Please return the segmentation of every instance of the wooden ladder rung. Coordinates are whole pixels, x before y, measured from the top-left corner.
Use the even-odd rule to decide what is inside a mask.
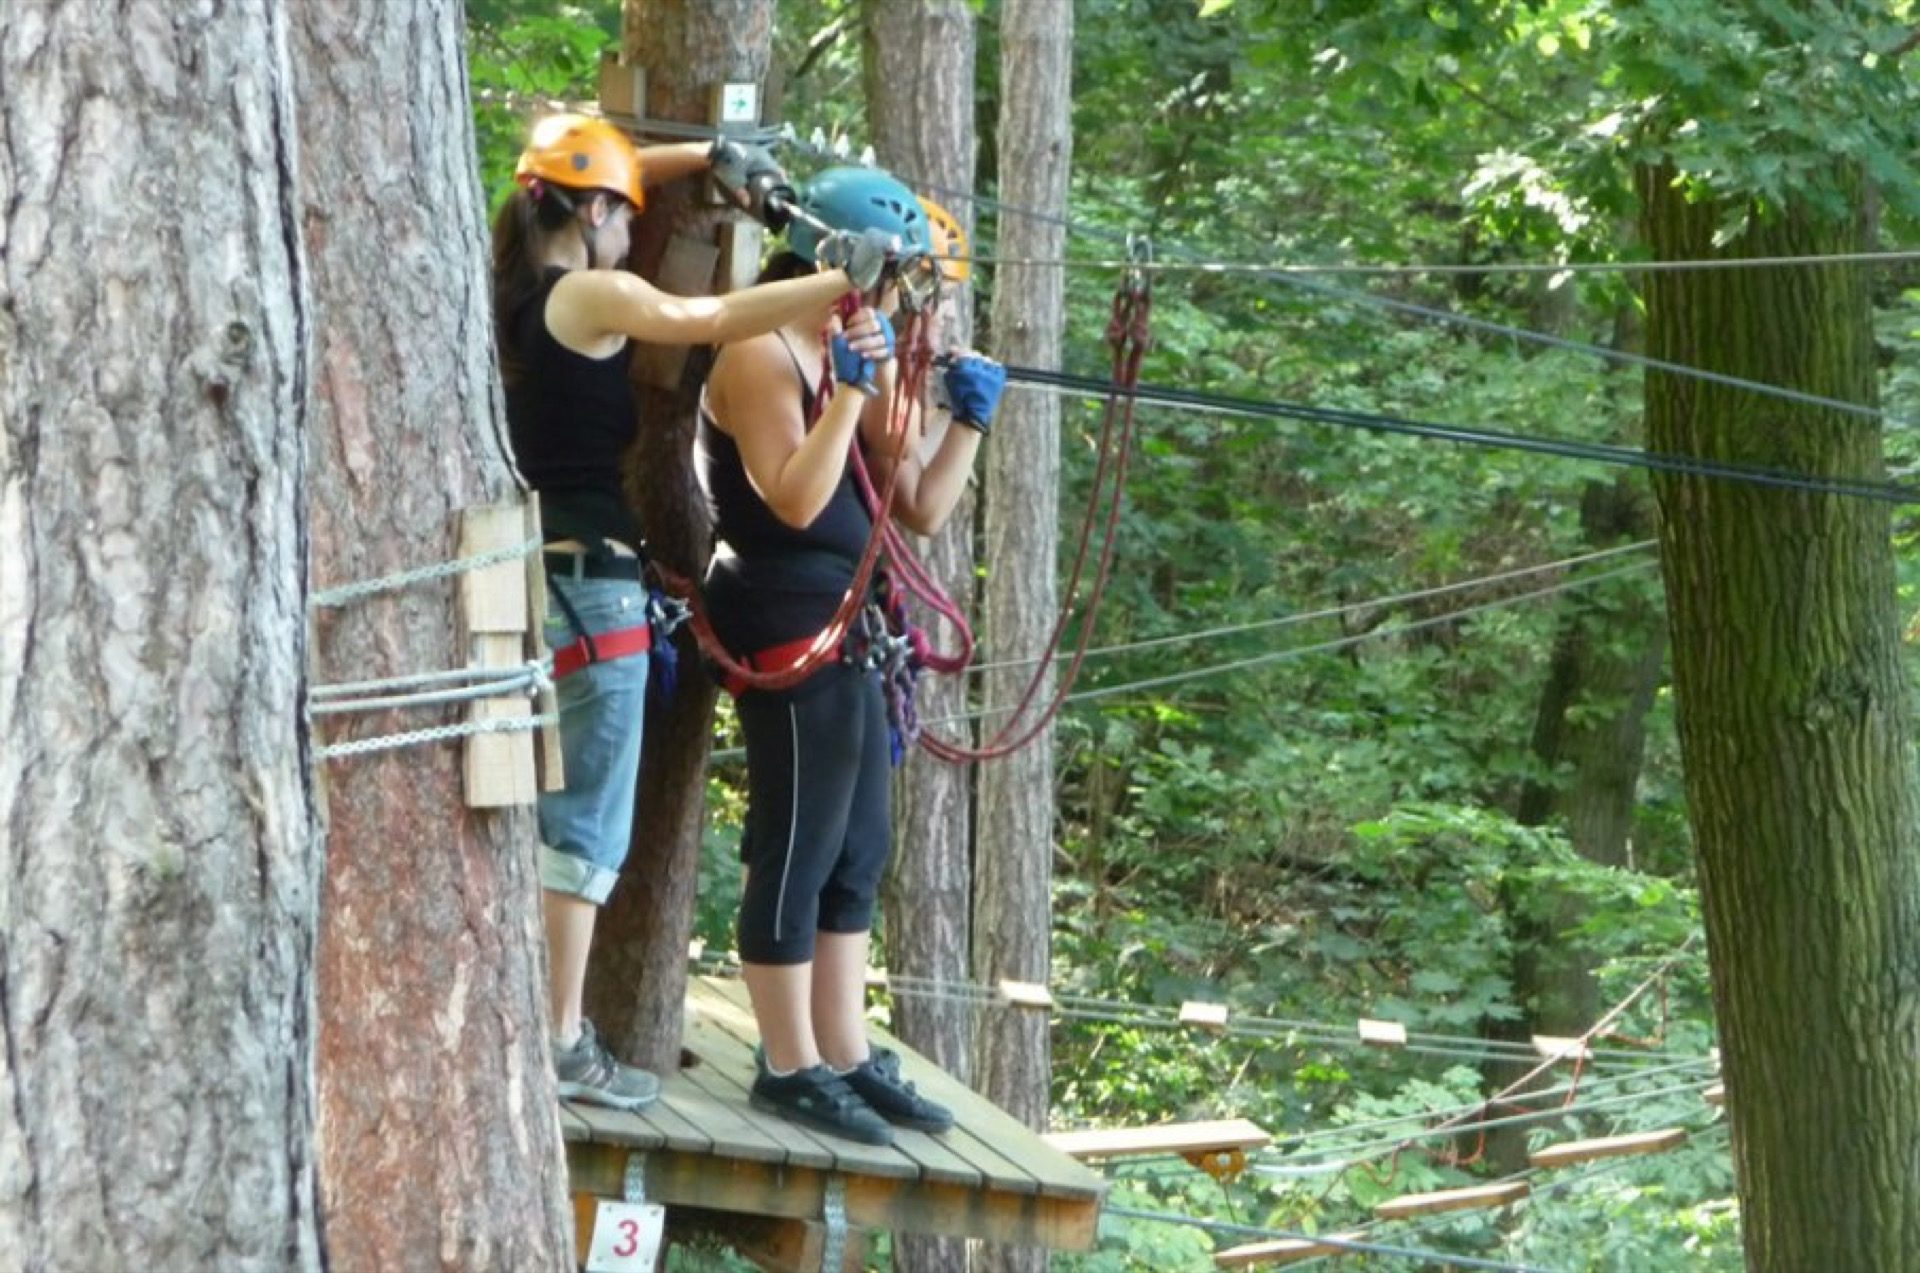
[[[1726,1097],[1725,1083],[1714,1083],[1702,1092],[1703,1099],[1706,1103],[1717,1107],[1725,1105]]]
[[[1593,1160],[1658,1152],[1674,1148],[1686,1140],[1688,1132],[1680,1127],[1654,1131],[1575,1141],[1546,1146],[1529,1154],[1530,1165],[1537,1168],[1554,1168]]]
[[[1389,1047],[1404,1046],[1407,1042],[1407,1032],[1404,1023],[1364,1018],[1358,1020],[1358,1036],[1361,1042],[1370,1046]]]
[[[1231,1248],[1215,1253],[1215,1265],[1222,1268],[1239,1268],[1293,1263],[1320,1256],[1334,1256],[1349,1253],[1351,1249],[1343,1243],[1363,1241],[1365,1236],[1357,1231],[1330,1235],[1330,1239],[1294,1238],[1263,1241]]]
[[[1009,979],[1001,979],[996,987],[1002,1000],[1012,1007],[1039,1010],[1051,1010],[1056,1002],[1045,984]]]
[[[1385,1201],[1375,1206],[1374,1213],[1378,1219],[1397,1219],[1435,1213],[1502,1206],[1529,1196],[1529,1185],[1522,1180],[1410,1195]]]
[[[1552,1060],[1585,1060],[1589,1054],[1587,1043],[1580,1038],[1543,1035],[1533,1035],[1530,1041],[1537,1054],[1544,1058]]]
[[[1135,1128],[1085,1129],[1048,1133],[1042,1138],[1055,1149],[1079,1160],[1167,1154],[1189,1155],[1258,1149],[1272,1143],[1268,1131],[1246,1119],[1165,1124]]]
[[[1180,1008],[1178,1018],[1179,1023],[1214,1031],[1224,1031],[1228,1021],[1229,1009],[1227,1004],[1201,1001],[1185,1001]]]

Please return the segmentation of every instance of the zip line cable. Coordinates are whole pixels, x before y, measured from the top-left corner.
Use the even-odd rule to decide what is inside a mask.
[[[1167,635],[1088,649],[1086,658],[1102,657],[1291,626],[1368,611],[1391,608],[1524,577],[1566,569],[1627,554],[1643,552],[1656,547],[1657,540],[1644,540],[1555,561],[1501,572],[1495,574],[1376,599],[1242,623]],[[1025,658],[976,664],[970,671],[980,672],[1032,665],[1037,659]]]
[[[1406,634],[1452,623],[1464,618],[1576,590],[1650,568],[1657,563],[1646,561],[1493,600],[1466,606],[1430,617],[1382,627],[1309,645],[1285,648],[1228,662],[1117,684],[1073,691],[1065,701],[1076,703],[1190,682],[1308,656],[1336,652],[1367,641]],[[979,708],[935,719],[928,723],[942,723],[993,716],[1009,710],[1005,707]]]
[[[1813,493],[1859,497],[1901,504],[1920,503],[1920,488],[1895,483],[1843,478],[1827,479],[1751,465],[1639,449],[1615,444],[1585,442],[1498,430],[1420,421],[1384,414],[1143,384],[1131,391],[1143,402],[1210,413],[1269,419],[1288,419],[1405,436],[1421,437],[1489,448],[1537,453],[1690,476],[1730,480]],[[1033,368],[1008,366],[1009,382],[1061,391],[1077,396],[1108,396],[1112,387],[1094,378]]]
[[[1357,1240],[1213,1220],[1197,1217],[1108,1204],[1103,1209],[1106,1214],[1126,1219],[1191,1227],[1215,1234],[1263,1240],[1303,1240],[1335,1247],[1346,1253],[1388,1255],[1462,1268],[1500,1270],[1510,1273],[1553,1273],[1539,1266],[1394,1245],[1380,1242]]]
[[[1920,261],[1920,249],[1892,249],[1888,250],[1762,257],[1562,262],[1525,262],[1372,264],[1357,262],[1322,262],[1264,263],[1229,260],[1158,260],[1145,268],[1162,273],[1333,275],[1388,277],[1439,275],[1487,275],[1638,274],[1767,268],[1897,264]],[[987,266],[1004,266],[1118,269],[1128,266],[1124,260],[1095,257],[1007,257],[988,254],[954,255],[947,259]]]

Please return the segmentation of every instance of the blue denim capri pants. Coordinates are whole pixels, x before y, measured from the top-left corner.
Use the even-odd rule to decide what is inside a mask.
[[[649,656],[642,653],[589,664],[556,681],[565,782],[564,789],[539,795],[538,816],[542,842],[539,865],[542,888],[602,905],[609,897],[631,842],[649,668]],[[646,624],[648,592],[637,580],[550,577],[549,593],[560,588],[589,636]],[[573,644],[581,636],[556,598],[549,596],[544,639],[555,650]]]

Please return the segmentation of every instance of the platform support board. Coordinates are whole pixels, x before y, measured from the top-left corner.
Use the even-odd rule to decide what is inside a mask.
[[[545,616],[548,604],[545,567],[541,553],[529,553],[526,560],[526,580],[531,658],[544,662],[551,656],[544,639]],[[551,792],[565,789],[564,763],[559,726],[555,724],[542,726],[537,731],[537,770],[540,791]],[[540,539],[544,536],[538,491],[529,491],[526,498],[524,521],[525,536],[529,540]],[[550,681],[536,695],[538,715],[558,719],[557,693]]]
[[[1290,1238],[1250,1243],[1217,1252],[1214,1259],[1217,1268],[1240,1268],[1289,1264],[1323,1256],[1336,1256],[1348,1253],[1350,1249],[1344,1243],[1365,1241],[1365,1235],[1356,1231],[1331,1235],[1330,1240],[1307,1238]]]
[[[1487,1185],[1409,1195],[1380,1203],[1373,1209],[1376,1217],[1383,1220],[1402,1219],[1420,1215],[1503,1206],[1527,1197],[1531,1189],[1525,1181],[1512,1181]]]
[[[1529,1163],[1536,1168],[1556,1168],[1594,1160],[1660,1152],[1676,1147],[1685,1141],[1688,1133],[1682,1127],[1569,1142],[1544,1147],[1529,1154]]]
[[[1586,1060],[1589,1054],[1588,1044],[1581,1038],[1541,1035],[1533,1035],[1530,1041],[1537,1054],[1549,1060]]]
[[[1715,1083],[1705,1089],[1702,1095],[1705,1102],[1710,1105],[1718,1107],[1724,1106],[1726,1099],[1726,1089],[1724,1083]]]
[[[529,611],[526,564],[515,558],[459,575],[459,609],[470,665],[503,673],[524,664]],[[469,734],[464,740],[464,790],[467,807],[490,808],[533,804],[537,795],[532,731],[524,730]],[[517,503],[468,508],[460,513],[459,557],[467,557],[509,549],[527,541],[524,507]],[[469,721],[523,720],[531,717],[531,704],[525,696],[488,697],[473,701],[466,712]]]

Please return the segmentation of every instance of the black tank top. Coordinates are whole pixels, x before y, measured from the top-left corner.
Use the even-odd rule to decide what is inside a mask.
[[[734,655],[750,654],[821,632],[830,621],[855,574],[873,525],[849,464],[824,509],[805,529],[794,529],[780,520],[754,490],[734,440],[717,426],[703,406],[697,428],[694,458],[696,475],[714,524],[715,552],[706,577],[708,607],[719,635]],[[815,397],[810,379],[781,335],[797,374],[804,419],[812,420]]]
[[[620,472],[622,456],[638,432],[634,401],[628,375],[630,340],[606,358],[589,358],[563,346],[548,329],[544,312],[552,289],[567,271],[554,267],[544,272],[541,285],[511,316],[508,327],[515,346],[520,375],[506,391],[507,418],[516,463],[532,487],[540,493],[545,534],[548,540],[612,538],[638,548],[643,537],[638,519],[624,498]]]

